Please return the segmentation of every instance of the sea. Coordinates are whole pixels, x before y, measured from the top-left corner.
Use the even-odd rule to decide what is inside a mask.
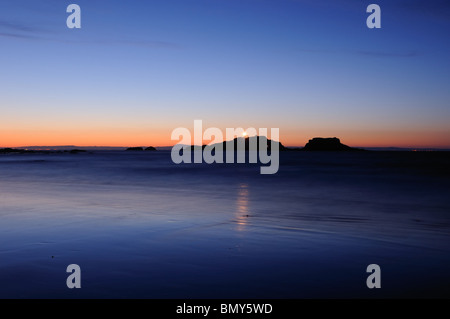
[[[66,153],[0,154],[0,298],[114,298],[177,299],[200,298],[228,299],[263,298],[279,299],[376,298],[450,298],[450,152],[388,152],[378,151],[354,152],[280,152],[280,170],[274,175],[260,175],[260,164],[173,164],[169,151],[136,152],[118,151],[95,151],[75,154]],[[68,288],[69,265],[78,265],[80,288]],[[377,265],[377,287],[369,287],[374,277],[369,265]]]

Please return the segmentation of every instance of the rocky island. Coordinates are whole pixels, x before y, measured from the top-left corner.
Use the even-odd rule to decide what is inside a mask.
[[[125,150],[128,151],[156,151],[156,148],[151,146],[148,147],[144,149],[144,147],[130,147]]]
[[[280,142],[273,141],[278,144],[279,151],[365,151],[362,149],[354,148],[341,143],[339,138],[334,137],[330,138],[315,137],[315,138],[309,140],[309,141],[303,148],[299,148],[287,147]],[[221,144],[224,151],[228,149],[233,149],[237,150],[237,144],[244,142],[245,151],[253,150],[257,150],[261,142],[265,142],[267,146],[267,150],[271,151],[271,140],[264,136],[254,136],[245,138],[241,137],[236,138],[233,140],[224,142],[211,145],[211,147],[216,147]],[[191,146],[191,150],[202,150],[207,146],[205,145],[199,146]]]
[[[258,151],[260,143],[265,143],[267,146],[267,150],[271,152],[271,146],[273,142],[278,144],[279,151],[285,151],[289,149],[279,142],[271,140],[264,136],[253,136],[251,137],[238,137],[233,140],[227,141],[221,142],[223,143],[217,143],[210,146],[212,147],[216,147],[220,144],[222,144],[223,151],[232,149],[237,150],[240,143],[244,142],[244,148],[246,152],[250,150],[254,151]],[[202,150],[207,146],[205,145],[200,146],[194,145],[196,146],[191,146],[191,150]]]
[[[309,142],[305,145],[306,146],[300,150],[305,151],[364,151],[363,149],[353,148],[344,144],[341,143],[339,138],[334,137],[332,138],[324,138],[316,137],[314,138],[309,140]]]

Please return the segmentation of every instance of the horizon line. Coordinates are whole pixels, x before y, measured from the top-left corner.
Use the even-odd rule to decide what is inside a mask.
[[[163,148],[171,148],[178,144],[173,145],[164,145],[160,146],[148,145],[132,145],[122,146],[100,145],[40,145],[18,146],[5,146],[7,147],[0,146],[0,149],[5,149],[9,148],[14,149],[22,149],[45,148],[49,149],[54,148],[77,148],[81,149],[86,148],[121,148],[140,147],[144,148],[148,147]],[[354,148],[371,149],[393,149],[428,150],[450,150],[450,146],[349,146]],[[306,145],[282,145],[288,148],[302,148]],[[192,144],[191,146],[204,146],[200,145]],[[227,143],[228,141],[223,140]],[[186,146],[189,146],[187,143]]]
[[[0,144],[0,149],[3,148],[29,149],[38,148],[119,148],[142,147],[147,147],[151,146],[157,148],[168,148],[173,147],[180,143],[175,143],[172,145],[165,145],[155,146],[155,144],[138,145],[130,143],[129,145],[115,145],[117,146],[109,145],[86,145],[82,146],[79,144],[73,144],[35,145],[6,146],[1,146]],[[450,150],[450,145],[446,145],[432,146],[428,145],[424,146],[414,145],[413,146],[409,145],[404,146],[390,145],[389,146],[383,145],[371,146],[365,145],[367,146],[353,146],[343,143],[343,144],[354,148],[381,149],[427,149],[446,150]],[[247,139],[257,137],[264,137],[270,141],[271,139],[265,135],[239,136],[235,136],[232,140],[227,140],[225,139],[221,142],[216,143],[223,143],[230,142],[237,139]],[[279,140],[277,141],[285,147],[292,148],[303,148],[307,143],[300,145],[288,144],[284,144]],[[203,144],[199,145],[194,143],[190,144],[183,144],[188,146],[199,146],[210,145],[211,142],[207,143],[203,142]],[[312,138],[308,139],[308,143],[311,139],[318,138],[324,138],[316,136]],[[333,137],[324,137],[327,138],[338,138],[335,136]],[[341,140],[340,138],[337,139]]]

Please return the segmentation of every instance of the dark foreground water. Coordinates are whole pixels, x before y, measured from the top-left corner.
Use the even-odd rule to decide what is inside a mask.
[[[259,175],[259,165],[204,164],[178,165],[171,163],[169,152],[130,153],[125,151],[92,154],[0,155],[0,298],[293,298],[450,297],[450,153],[438,152],[282,153],[280,171],[275,175]],[[366,266],[377,263],[381,268],[381,289],[367,289]],[[68,264],[78,264],[81,268],[81,289],[69,289],[66,285]]]

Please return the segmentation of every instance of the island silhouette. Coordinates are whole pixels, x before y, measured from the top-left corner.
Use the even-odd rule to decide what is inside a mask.
[[[238,150],[238,145],[242,145],[244,141],[244,151],[258,151],[260,145],[266,146],[268,151],[271,151],[272,143],[278,143],[278,151],[365,151],[364,149],[354,148],[341,143],[339,138],[333,137],[324,138],[322,137],[317,137],[310,139],[306,145],[302,148],[285,147],[280,141],[273,141],[265,136],[254,136],[250,137],[237,137],[230,141],[225,141],[221,143],[216,143],[209,146],[215,148],[222,144],[222,148],[224,151],[233,149]],[[203,150],[208,145],[191,145],[184,148],[189,148],[193,151]]]
[[[366,150],[351,147],[341,143],[339,138],[334,137],[330,138],[315,137],[315,138],[309,140],[307,144],[300,150],[305,151],[364,151]]]
[[[264,136],[254,136],[250,137],[238,137],[233,139],[229,141],[225,141],[221,143],[216,143],[209,146],[214,148],[222,146],[223,150],[230,150],[232,149],[237,150],[239,146],[244,142],[244,148],[246,152],[250,150],[254,151],[258,151],[260,144],[265,143],[262,145],[267,145],[267,151],[271,151],[272,140],[271,140]],[[188,146],[186,147],[194,151],[198,150],[202,150],[208,145],[203,145],[201,146],[197,145]],[[282,151],[289,150],[281,143],[275,140],[275,143],[278,143],[279,150]]]
[[[156,151],[156,148],[152,146],[150,146],[144,149],[143,147],[130,147],[125,150],[128,151]]]
[[[272,147],[272,143],[278,143],[278,151],[367,151],[364,149],[354,148],[341,143],[339,138],[335,137],[315,137],[309,140],[303,148],[295,147],[287,147],[278,141],[273,141],[265,136],[253,136],[249,137],[237,137],[232,140],[210,145],[211,148],[216,148],[221,144],[223,150],[238,149],[238,145],[244,145],[244,151],[258,151],[261,144],[266,147],[266,150],[270,152]],[[70,145],[71,149],[63,149],[69,147],[58,147],[48,146],[47,149],[40,149],[37,147],[32,147],[36,149],[10,148],[4,148],[0,149],[0,154],[22,154],[45,153],[59,153],[66,152],[72,154],[84,153],[86,150],[74,148],[75,147]],[[152,146],[147,147],[129,147],[124,150],[126,151],[156,151],[157,149]],[[190,148],[193,150],[202,150],[208,145],[185,145],[183,149]],[[96,147],[87,147],[92,151],[96,149]],[[119,150],[124,148],[110,148]],[[97,149],[103,149],[106,147],[100,147]]]
[[[62,150],[33,150],[17,148],[3,148],[1,149],[0,150],[0,154],[41,154],[62,153],[67,153],[74,154],[85,153],[88,151],[80,149]]]

